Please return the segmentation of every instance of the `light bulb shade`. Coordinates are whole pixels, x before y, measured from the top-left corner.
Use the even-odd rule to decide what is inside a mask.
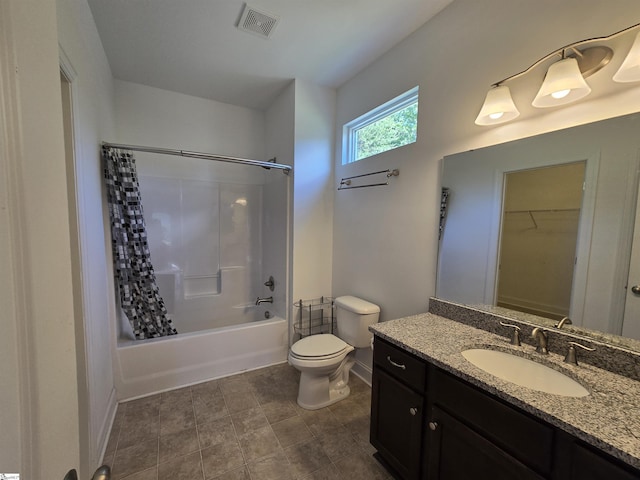
[[[490,89],[487,93],[485,101],[477,118],[475,124],[483,126],[498,124],[506,122],[518,117],[520,113],[516,107],[512,99],[509,88],[503,85]]]
[[[588,95],[592,91],[584,79],[575,58],[566,58],[551,65],[548,70],[542,85],[538,93],[532,103],[534,107],[541,108],[552,107],[570,103],[578,100]]]
[[[614,81],[621,83],[635,82],[640,81],[640,32],[638,33],[631,48],[625,59],[613,78]]]

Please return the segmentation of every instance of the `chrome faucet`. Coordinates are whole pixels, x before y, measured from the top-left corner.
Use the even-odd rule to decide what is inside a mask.
[[[258,297],[255,304],[256,306],[261,304],[262,303],[273,303],[273,296],[269,296],[271,297],[266,297],[264,298]]]
[[[555,328],[561,329],[565,324],[572,324],[572,322],[570,318],[565,316],[565,317],[560,320],[556,325],[555,323]]]
[[[536,352],[543,354],[548,354],[549,352],[547,347],[548,341],[547,333],[540,327],[537,327],[533,329],[531,336],[532,338],[536,339],[538,344],[536,348]]]

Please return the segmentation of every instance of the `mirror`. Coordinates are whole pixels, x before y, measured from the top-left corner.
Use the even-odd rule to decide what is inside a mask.
[[[577,232],[569,314],[573,322],[568,328],[586,334],[601,332],[639,339],[640,318],[631,314],[625,318],[625,310],[638,187],[638,171],[640,148],[640,114],[633,114],[444,157],[441,185],[449,190],[439,249],[436,297],[476,307],[483,306],[491,310],[509,311],[497,306],[497,286],[499,275],[499,260],[503,215],[503,199],[505,176],[511,173],[584,162],[584,188],[577,226]],[[640,341],[629,341],[624,344],[640,351]],[[541,317],[532,317],[544,324],[556,322]]]
[[[586,161],[505,173],[498,261],[496,305],[559,320],[570,313],[574,267]]]

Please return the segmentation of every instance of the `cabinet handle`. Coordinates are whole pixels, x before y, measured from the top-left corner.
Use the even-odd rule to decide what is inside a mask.
[[[410,414],[413,416],[415,416],[417,414],[418,410],[417,408],[413,407],[412,406],[409,410]]]
[[[390,356],[387,356],[387,359],[389,363],[395,367],[399,368],[403,370],[406,370],[406,366],[403,364],[399,364],[393,361],[392,361]]]
[[[438,427],[438,423],[436,422],[429,422],[428,425],[430,430],[435,431]]]

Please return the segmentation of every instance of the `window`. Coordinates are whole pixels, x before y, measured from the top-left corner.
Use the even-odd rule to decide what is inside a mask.
[[[365,158],[415,142],[417,138],[418,92],[418,86],[344,125],[343,130],[343,164],[351,163]]]

